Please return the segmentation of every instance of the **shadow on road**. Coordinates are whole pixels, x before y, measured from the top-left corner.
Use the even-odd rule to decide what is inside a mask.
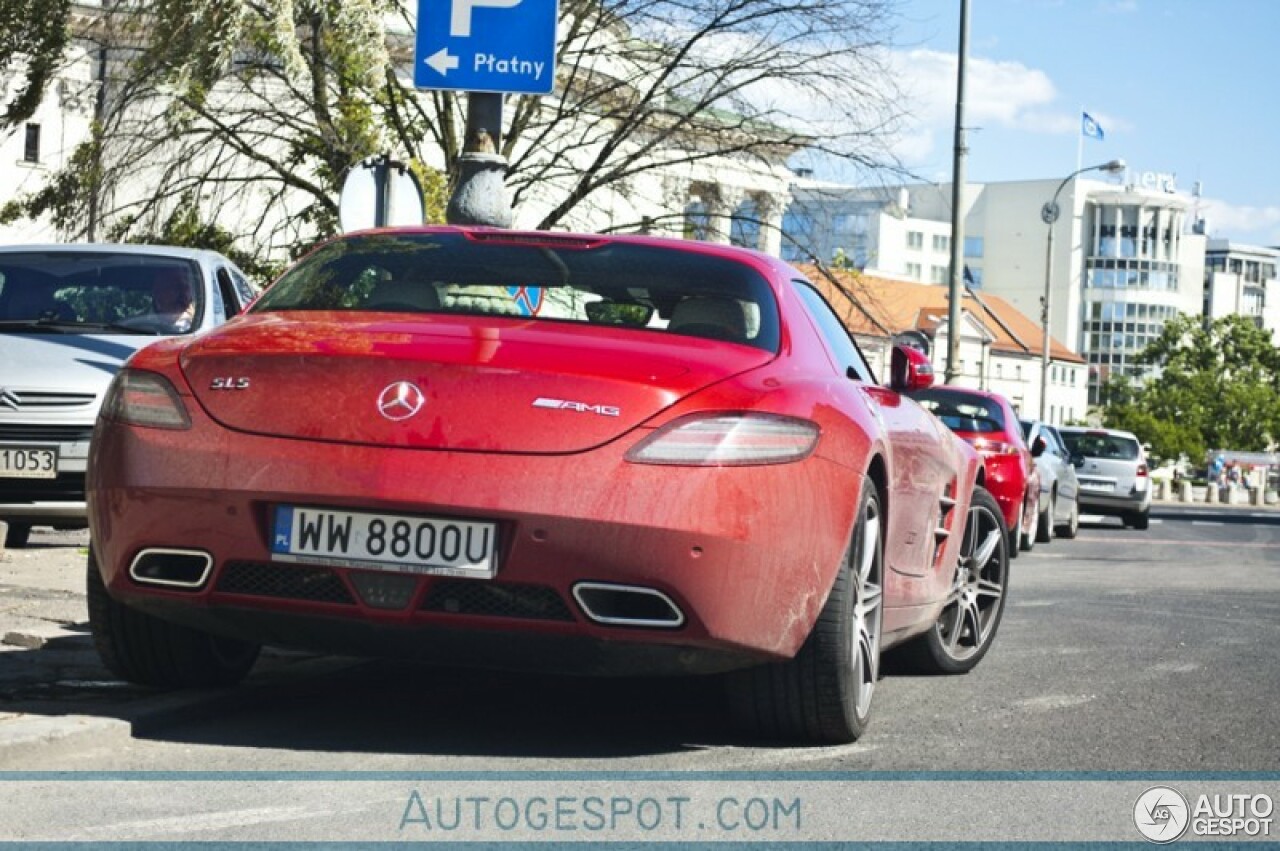
[[[677,752],[739,741],[743,737],[732,728],[718,681],[708,678],[668,679],[587,679],[438,668],[411,662],[375,661],[354,666],[330,678],[308,682],[230,717],[171,727],[146,736],[167,741],[218,746],[377,753],[470,756],[607,758]]]

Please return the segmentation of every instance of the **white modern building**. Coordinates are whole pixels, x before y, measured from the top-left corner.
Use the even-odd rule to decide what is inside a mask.
[[[1270,332],[1273,342],[1280,346],[1280,247],[1263,247],[1233,243],[1228,240],[1210,238],[1206,246],[1203,309],[1206,320],[1211,321],[1227,315],[1238,314],[1252,318],[1258,326]]]
[[[1053,279],[1050,334],[1089,362],[1091,402],[1097,400],[1097,386],[1115,372],[1137,377],[1145,373],[1135,357],[1158,335],[1165,321],[1180,313],[1199,314],[1203,303],[1205,237],[1190,230],[1191,199],[1177,192],[1169,175],[1129,174],[1120,182],[1083,178],[971,184],[966,188],[964,261],[972,287],[1002,296],[1027,316],[1041,320],[1047,274]],[[796,200],[783,223],[797,228],[783,238],[829,262],[838,250],[878,274],[928,282],[948,279],[951,185],[920,184],[891,192],[850,189],[842,195],[831,186],[795,186]],[[1053,256],[1048,258],[1048,227],[1041,217],[1041,208],[1055,196],[1061,212],[1054,226]],[[845,232],[835,226],[843,216],[867,216],[865,229]],[[852,239],[866,234],[865,243]]]

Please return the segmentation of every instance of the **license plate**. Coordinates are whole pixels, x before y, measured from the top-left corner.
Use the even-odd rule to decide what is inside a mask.
[[[271,550],[273,560],[368,568],[401,573],[490,578],[496,574],[497,528],[492,522],[381,513],[357,512],[282,505],[275,508]]]
[[[53,447],[9,447],[0,447],[0,477],[13,478],[57,478],[58,450]]]
[[[1092,491],[1109,491],[1113,490],[1113,484],[1106,482],[1096,481],[1080,480],[1079,484],[1082,489]]]

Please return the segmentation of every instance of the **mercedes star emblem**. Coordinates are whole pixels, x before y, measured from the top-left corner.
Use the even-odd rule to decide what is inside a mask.
[[[416,414],[425,402],[425,397],[422,391],[414,384],[406,381],[400,381],[389,385],[382,391],[378,399],[378,410],[386,418],[395,421],[404,420]]]

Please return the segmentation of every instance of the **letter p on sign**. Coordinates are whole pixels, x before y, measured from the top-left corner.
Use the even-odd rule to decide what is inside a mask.
[[[451,0],[450,36],[455,37],[471,37],[472,10],[479,7],[494,8],[511,8],[520,4],[521,0]]]

